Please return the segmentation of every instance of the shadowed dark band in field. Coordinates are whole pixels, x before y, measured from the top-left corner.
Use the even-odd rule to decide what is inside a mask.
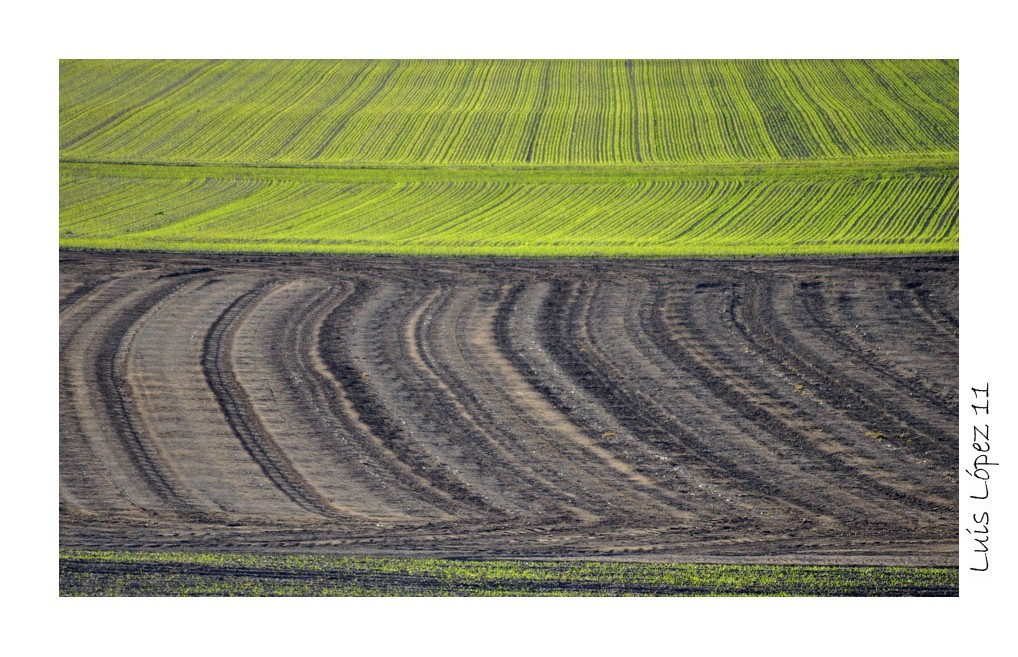
[[[60,540],[62,549],[187,550],[392,556],[957,566],[957,497],[958,257],[599,261],[140,254],[62,251],[60,265]]]

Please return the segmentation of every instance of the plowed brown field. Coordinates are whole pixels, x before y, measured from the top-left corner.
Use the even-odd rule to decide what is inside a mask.
[[[169,549],[378,555],[940,565],[957,566],[958,258],[946,257],[707,261],[564,261],[66,253],[60,253],[60,543],[64,548]]]

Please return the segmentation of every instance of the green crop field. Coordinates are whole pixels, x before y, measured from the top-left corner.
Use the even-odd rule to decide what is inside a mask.
[[[954,568],[907,568],[903,567],[688,564],[564,561],[487,561],[436,559],[407,559],[297,555],[263,555],[86,551],[63,551],[60,556],[60,594],[66,596],[553,596],[557,595],[580,596],[958,596],[958,570]]]
[[[697,256],[952,252],[958,250],[958,62],[929,60],[845,61],[353,61],[62,61],[60,67],[60,246],[70,248],[544,256]]]

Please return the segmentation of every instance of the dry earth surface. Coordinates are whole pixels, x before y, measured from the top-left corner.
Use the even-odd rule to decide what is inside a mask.
[[[585,261],[135,254],[64,251],[60,252],[60,547],[442,557],[927,565],[957,566],[958,257]]]

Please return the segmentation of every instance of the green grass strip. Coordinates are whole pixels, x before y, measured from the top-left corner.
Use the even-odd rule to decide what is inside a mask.
[[[872,566],[736,565],[569,561],[496,561],[315,556],[311,555],[251,555],[216,553],[161,553],[63,550],[60,554],[60,596],[710,596],[958,596],[958,569]]]
[[[662,164],[688,162],[772,161],[958,151],[958,60],[813,60],[354,60],[242,60],[210,61],[64,60],[60,62],[60,148],[62,157],[116,160],[353,164]]]
[[[956,158],[934,155],[896,160],[660,167],[379,167],[375,168],[194,166],[66,162],[61,165],[60,247],[105,250],[157,250],[179,252],[239,252],[541,257],[700,257],[941,253],[958,251],[958,175]]]

